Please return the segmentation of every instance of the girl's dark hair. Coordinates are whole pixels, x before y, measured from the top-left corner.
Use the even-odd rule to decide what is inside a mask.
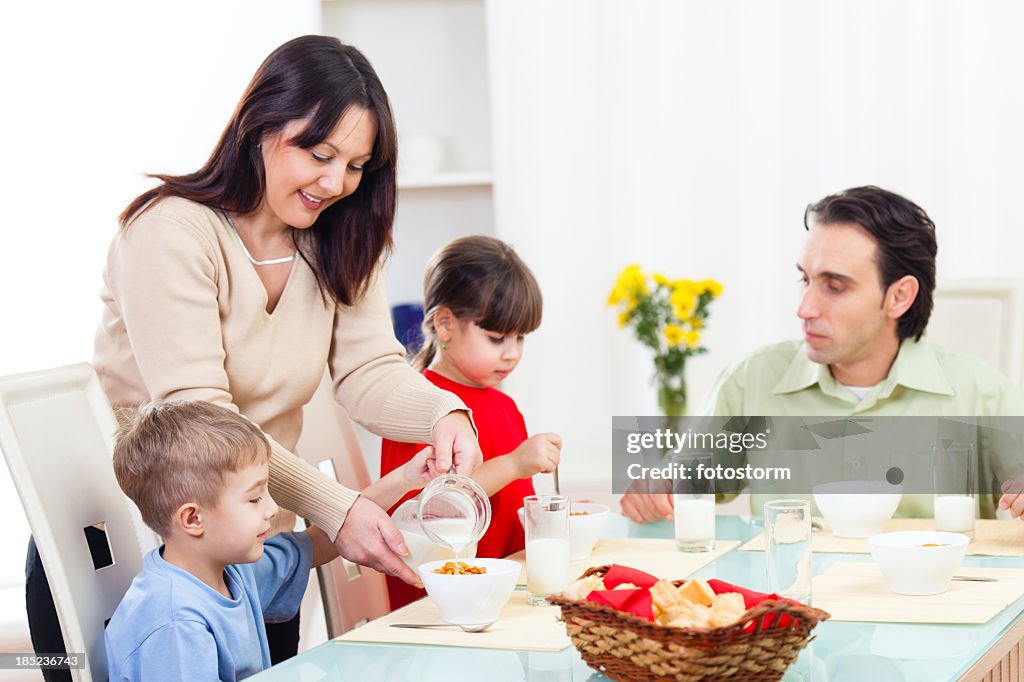
[[[936,283],[936,265],[937,245],[934,223],[920,206],[897,194],[874,186],[865,186],[850,189],[827,197],[807,207],[804,218],[805,227],[809,230],[812,222],[819,224],[855,224],[867,231],[876,242],[879,277],[883,290],[904,276],[911,275],[917,279],[920,289],[914,302],[898,321],[898,336],[900,341],[909,338],[919,341],[926,329],[933,306],[933,294]]]
[[[266,58],[247,87],[217,145],[202,168],[187,175],[151,174],[163,183],[134,199],[119,217],[123,230],[151,203],[165,197],[182,197],[216,209],[246,214],[257,209],[265,195],[265,172],[259,145],[265,136],[277,133],[293,120],[308,119],[308,126],[289,142],[307,150],[324,141],[349,109],[362,108],[375,115],[377,130],[371,160],[366,164],[357,191],[323,211],[310,229],[292,231],[299,253],[315,272],[322,293],[341,304],[351,305],[360,299],[377,264],[391,249],[395,199],[397,144],[396,131],[388,98],[372,66],[357,49],[325,36],[302,36],[283,44]]]
[[[541,324],[543,303],[540,288],[532,272],[509,245],[493,237],[477,235],[456,239],[434,254],[429,263],[424,278],[424,318],[423,327],[424,345],[413,359],[413,366],[421,370],[430,365],[437,351],[438,344],[433,322],[437,309],[447,306],[459,320],[476,322],[484,330],[502,334],[527,334],[537,329]]]

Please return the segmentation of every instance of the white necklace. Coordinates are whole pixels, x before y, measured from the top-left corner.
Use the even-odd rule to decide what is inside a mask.
[[[234,235],[244,254],[252,265],[257,266],[262,266],[286,263],[293,261],[295,258],[295,253],[285,257],[263,260],[258,260],[253,257],[244,244],[234,222],[228,213],[225,210],[223,213]]]

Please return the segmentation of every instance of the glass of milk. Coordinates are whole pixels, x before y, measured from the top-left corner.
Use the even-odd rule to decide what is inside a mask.
[[[936,530],[961,533],[973,538],[977,504],[975,493],[976,465],[975,452],[973,444],[955,443],[944,445],[940,443],[933,448],[935,489],[934,510]]]
[[[709,552],[714,549],[715,539],[715,505],[714,480],[707,475],[712,469],[713,454],[709,452],[681,453],[670,457],[674,466],[673,491],[675,538],[677,549],[683,552]]]
[[[547,596],[561,592],[570,583],[569,562],[570,547],[569,536],[569,501],[567,497],[558,495],[532,495],[524,498],[525,529],[528,602],[533,605],[548,605]]]

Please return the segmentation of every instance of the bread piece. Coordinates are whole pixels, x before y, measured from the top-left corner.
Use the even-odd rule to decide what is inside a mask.
[[[672,582],[667,580],[659,580],[650,589],[655,615],[666,610],[672,606],[678,604],[682,603],[686,600],[680,595],[678,590]]]
[[[709,614],[709,623],[711,627],[720,627],[733,624],[747,611],[742,594],[731,592],[717,595],[713,605],[711,606]]]
[[[568,599],[579,601],[585,599],[593,591],[606,590],[605,586],[601,577],[593,574],[584,578],[578,580],[571,584],[562,592],[562,596]]]
[[[707,628],[710,624],[710,608],[702,605],[686,602],[685,604],[672,607],[671,615],[667,619],[667,625],[672,627],[691,628]],[[670,615],[668,611],[662,616]]]
[[[678,590],[679,595],[684,599],[694,603],[709,607],[714,603],[715,594],[706,581],[699,579],[693,579],[688,581],[682,586]]]

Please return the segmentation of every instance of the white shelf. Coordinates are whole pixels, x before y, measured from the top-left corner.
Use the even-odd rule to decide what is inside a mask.
[[[442,172],[430,175],[420,176],[398,176],[397,183],[399,189],[427,189],[455,187],[490,186],[492,182],[492,174],[487,171],[456,171],[452,172]]]
[[[321,0],[321,31],[358,48],[373,65],[389,95],[399,136],[396,211],[393,236],[395,247],[387,266],[388,300],[393,303],[423,300],[422,276],[430,256],[452,239],[471,234],[494,234],[493,175],[488,86],[485,0]],[[405,145],[418,137],[432,145]]]

